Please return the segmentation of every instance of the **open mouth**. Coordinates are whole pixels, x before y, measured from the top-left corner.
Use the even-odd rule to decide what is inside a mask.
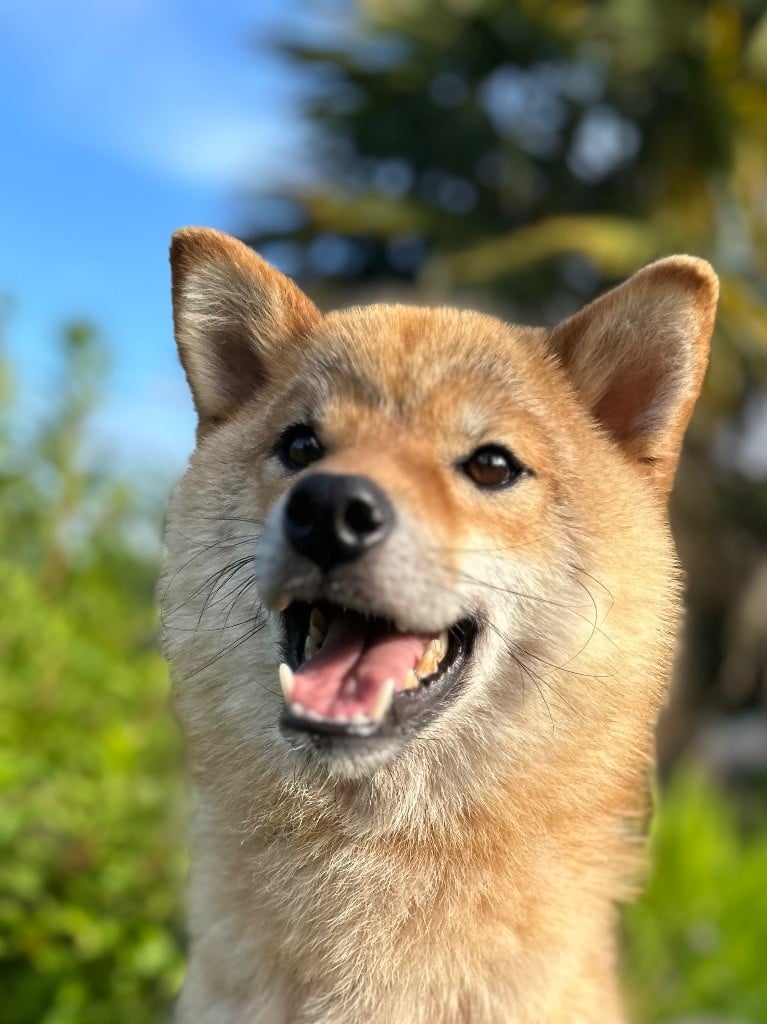
[[[476,632],[474,625],[467,619],[437,634],[415,633],[384,619],[363,615],[323,601],[315,605],[294,601],[283,614],[287,635],[286,660],[279,668],[285,706],[282,727],[317,734],[357,737],[392,737],[419,728],[441,711],[458,689],[464,665],[471,652]]]

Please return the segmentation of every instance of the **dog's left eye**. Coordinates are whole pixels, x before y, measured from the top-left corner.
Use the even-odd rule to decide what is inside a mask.
[[[478,487],[492,489],[504,488],[514,483],[525,470],[521,462],[507,449],[499,445],[486,445],[479,448],[468,457],[461,465],[462,470]]]
[[[321,458],[324,453],[324,449],[313,428],[307,424],[294,424],[285,431],[276,445],[275,452],[287,469],[297,471],[302,469]]]

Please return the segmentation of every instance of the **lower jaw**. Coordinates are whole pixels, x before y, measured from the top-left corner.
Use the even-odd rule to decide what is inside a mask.
[[[389,765],[402,755],[419,730],[407,735],[385,737],[377,734],[368,737],[321,733],[313,730],[295,730],[284,717],[280,722],[280,734],[292,753],[290,758],[297,758],[307,767],[314,766],[319,768],[322,774],[347,782],[363,781],[379,768]]]

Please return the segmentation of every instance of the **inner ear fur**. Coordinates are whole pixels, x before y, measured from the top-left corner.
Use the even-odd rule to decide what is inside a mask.
[[[235,238],[211,229],[188,227],[174,233],[170,250],[174,327],[180,359],[190,386],[202,431],[228,418],[270,379],[287,347],[307,334],[322,316],[305,294],[294,283]]]
[[[664,494],[670,491],[684,434],[705,375],[718,297],[718,277],[707,261],[689,256],[673,256],[648,265],[622,284],[595,300],[550,332],[550,343],[581,399],[597,422],[605,429],[631,459],[636,461]]]

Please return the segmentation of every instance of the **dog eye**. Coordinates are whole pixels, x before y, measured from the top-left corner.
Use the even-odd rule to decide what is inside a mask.
[[[295,424],[287,429],[278,441],[275,452],[287,469],[297,471],[306,467],[323,456],[324,450],[313,428],[306,424]]]
[[[462,463],[461,468],[472,481],[479,487],[491,489],[497,489],[509,486],[525,471],[524,466],[510,451],[499,445],[487,445],[479,448]]]

